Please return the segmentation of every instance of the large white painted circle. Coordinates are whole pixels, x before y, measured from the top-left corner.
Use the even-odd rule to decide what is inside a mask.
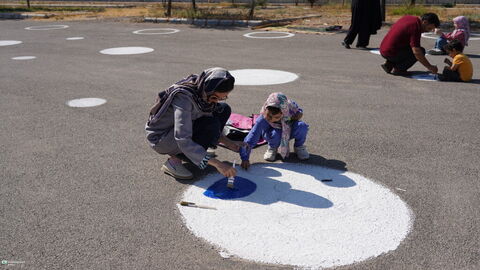
[[[82,107],[80,108],[87,107],[92,107],[101,105],[107,102],[106,101],[105,99],[97,98],[81,98],[79,99],[74,99],[67,102],[67,105],[71,107]]]
[[[134,34],[147,35],[152,35],[167,34],[171,34],[179,32],[181,30],[170,28],[154,28],[152,29],[145,29],[133,31]]]
[[[253,32],[242,35],[249,38],[266,39],[271,39],[286,38],[295,36],[295,34],[286,32],[267,31],[264,31],[260,32]]]
[[[67,25],[44,25],[42,26],[32,26],[24,28],[27,30],[53,30],[64,29],[70,27]]]
[[[22,42],[23,41],[11,40],[0,40],[0,46],[7,46],[21,44]]]
[[[196,182],[184,192],[182,200],[217,208],[215,210],[187,207],[178,205],[179,210],[188,228],[197,236],[215,245],[223,257],[235,256],[245,259],[263,263],[290,265],[308,268],[319,268],[346,265],[372,258],[396,249],[409,232],[413,222],[413,214],[407,205],[393,192],[381,185],[360,175],[316,166],[297,164],[254,164],[249,171],[238,170],[239,175],[256,183],[257,189],[247,197],[231,200],[214,199],[203,195],[204,191],[221,177],[219,174],[211,174]],[[323,183],[322,179],[333,179]]]
[[[129,55],[140,54],[149,53],[153,51],[154,51],[154,49],[146,47],[118,47],[114,48],[111,48],[100,51],[100,53],[108,55]]]
[[[294,73],[283,71],[278,70],[262,69],[241,69],[229,71],[235,79],[235,85],[270,85],[281,84],[291,82],[297,79],[298,75]]]
[[[433,39],[438,39],[439,36],[431,32],[426,32],[428,33],[422,33],[422,37],[424,38]],[[480,33],[470,33],[469,41],[474,40],[480,40]]]
[[[29,60],[36,59],[36,57],[34,56],[19,56],[17,57],[13,57],[10,59],[15,60]]]

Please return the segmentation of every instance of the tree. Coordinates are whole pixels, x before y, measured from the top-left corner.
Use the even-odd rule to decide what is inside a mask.
[[[255,6],[256,6],[256,2],[255,0],[251,0],[251,5],[248,17],[249,17],[250,20],[253,19]]]
[[[415,6],[416,2],[416,0],[410,0],[410,6]]]
[[[27,0],[27,6],[30,10],[31,5],[30,7],[30,0]]]
[[[192,7],[195,12],[196,10],[196,5],[195,0],[192,0]]]
[[[171,16],[171,12],[172,0],[168,0],[167,5],[167,10],[165,14],[168,18],[169,17]]]
[[[314,3],[318,0],[309,0],[307,1],[311,4],[311,8],[313,8]]]

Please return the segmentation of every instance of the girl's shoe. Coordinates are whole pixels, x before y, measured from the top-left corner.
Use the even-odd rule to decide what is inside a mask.
[[[165,173],[174,177],[175,178],[181,179],[188,180],[193,178],[193,174],[187,169],[185,168],[181,162],[171,162],[169,158],[160,169]]]
[[[428,54],[433,55],[443,55],[447,54],[443,51],[439,49],[435,48],[436,49],[432,49],[427,52]]]
[[[267,161],[275,161],[277,153],[277,148],[272,148],[268,147],[268,148],[264,155],[264,159]]]
[[[309,154],[306,148],[306,146],[302,145],[303,146],[295,147],[295,152],[299,160],[305,160],[309,159]]]

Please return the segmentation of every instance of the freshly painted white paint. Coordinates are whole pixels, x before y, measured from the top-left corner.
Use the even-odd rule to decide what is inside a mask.
[[[155,28],[151,29],[145,29],[133,31],[134,34],[149,35],[169,34],[171,34],[179,32],[181,30],[170,28]]]
[[[80,98],[82,99],[77,99],[71,100],[67,102],[67,105],[71,107],[92,107],[101,105],[107,102],[106,101],[105,99],[97,98]]]
[[[70,37],[68,38],[65,39],[71,41],[78,40],[82,40],[85,38],[83,37]]]
[[[429,74],[425,74],[413,75],[410,77],[417,80],[426,81],[437,81],[438,76],[437,75],[428,73]]]
[[[247,197],[231,200],[214,199],[206,196],[202,193],[223,176],[217,174],[211,174],[193,183],[182,196],[183,200],[214,207],[218,210],[213,210],[177,206],[188,228],[197,236],[216,246],[221,256],[227,258],[231,255],[256,262],[304,267],[310,269],[346,265],[372,258],[396,249],[412,228],[413,215],[408,206],[397,195],[387,188],[358,174],[297,163],[269,163],[267,164],[254,164],[249,171],[238,170],[239,176],[249,179],[257,184],[256,191]],[[323,179],[333,179],[329,182]]]
[[[436,38],[440,37],[432,32],[428,32],[426,33],[422,33],[422,37],[424,38],[433,39],[438,39]],[[480,33],[470,33],[469,41],[476,40],[480,40]]]
[[[373,49],[369,51],[374,54],[380,55],[380,53],[379,49]]]
[[[149,53],[154,51],[154,49],[146,47],[117,47],[115,48],[111,48],[100,51],[100,53],[108,55],[129,55],[140,54]]]
[[[243,35],[244,37],[262,39],[271,39],[286,38],[295,36],[295,34],[286,32],[267,31],[264,31],[260,32],[254,32],[248,33]]]
[[[0,46],[7,46],[21,44],[22,42],[23,41],[11,40],[0,40]]]
[[[263,69],[241,69],[229,71],[235,78],[235,85],[270,85],[281,84],[291,82],[297,79],[299,77],[296,74],[289,72],[277,70]]]
[[[13,57],[10,59],[15,60],[31,60],[37,58],[34,56],[19,56],[17,57]]]
[[[70,27],[67,25],[44,25],[42,26],[32,26],[24,28],[27,30],[53,30],[64,29]]]

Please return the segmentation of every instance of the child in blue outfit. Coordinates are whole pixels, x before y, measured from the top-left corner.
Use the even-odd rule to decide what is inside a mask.
[[[289,155],[289,141],[291,138],[295,139],[294,148],[298,158],[301,160],[305,160],[309,158],[309,154],[304,144],[307,136],[309,126],[304,122],[299,120],[303,117],[303,111],[294,101],[289,99],[282,93],[272,93],[264,104],[260,112],[260,115],[244,141],[248,145],[240,149],[240,156],[242,160],[241,167],[247,170],[250,165],[249,158],[251,150],[262,137],[268,142],[268,148],[264,155],[264,159],[268,161],[275,161],[278,151],[283,159]]]

